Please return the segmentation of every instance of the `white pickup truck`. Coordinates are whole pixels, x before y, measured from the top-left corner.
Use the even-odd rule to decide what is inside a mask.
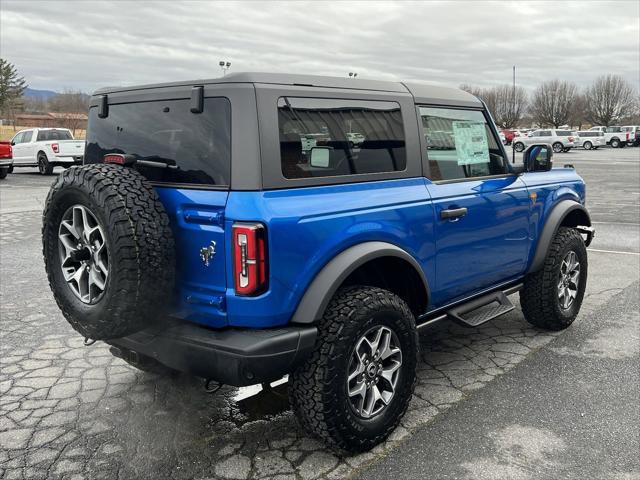
[[[595,126],[591,128],[590,127],[589,131],[597,131],[602,133],[605,138],[606,144],[614,148],[624,148],[631,139],[632,142],[631,134],[630,132],[624,131],[622,127],[618,126],[611,126],[607,127],[603,126]]]
[[[84,154],[85,144],[84,140],[74,140],[71,130],[59,128],[34,128],[23,130],[17,133],[11,141],[13,152],[13,167],[33,167],[37,166],[41,174],[50,176],[55,166],[62,166],[67,168],[73,165],[82,164]]]

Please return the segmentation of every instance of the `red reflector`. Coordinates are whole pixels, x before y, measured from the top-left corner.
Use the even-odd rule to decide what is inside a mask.
[[[55,143],[51,144],[51,146],[54,153],[59,153],[59,144]]]
[[[104,162],[105,163],[111,163],[115,164],[124,165],[125,163],[125,156],[121,154],[107,154],[103,156]]]
[[[266,290],[268,274],[266,255],[266,231],[264,225],[249,223],[239,223],[233,225],[232,231],[233,245],[234,283],[236,294],[241,295],[256,295]]]

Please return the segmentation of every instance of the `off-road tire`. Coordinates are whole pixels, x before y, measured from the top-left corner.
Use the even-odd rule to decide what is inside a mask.
[[[63,171],[51,187],[43,214],[43,252],[47,276],[57,304],[73,328],[89,339],[101,340],[125,336],[147,327],[159,318],[172,294],[175,275],[175,247],[168,216],[153,187],[137,171],[113,165],[100,164],[73,168]],[[95,215],[103,230],[109,254],[109,270],[103,295],[93,304],[83,303],[67,284],[62,273],[58,242],[59,227],[62,217],[69,207],[79,204],[87,208]]]
[[[313,352],[307,360],[290,375],[289,391],[292,408],[303,427],[309,432],[319,437],[332,447],[353,452],[366,451],[385,440],[397,426],[407,409],[415,384],[415,371],[418,354],[418,338],[414,317],[406,303],[391,292],[376,287],[354,286],[339,290],[330,303],[318,327],[318,335]],[[377,415],[365,420],[356,414],[349,402],[346,387],[349,360],[356,342],[365,332],[377,325],[383,325],[393,330],[397,336],[402,350],[402,366],[394,395],[388,406]]]
[[[43,175],[51,175],[54,167],[49,163],[46,155],[42,152],[40,152],[38,156],[38,166],[39,172]]]
[[[569,327],[575,319],[580,309],[586,287],[588,263],[586,246],[580,233],[575,228],[560,227],[553,241],[550,246],[542,268],[526,277],[523,288],[520,292],[520,302],[525,318],[530,324],[543,329],[558,331]],[[577,295],[572,304],[567,310],[561,308],[558,298],[558,281],[561,262],[567,253],[572,250],[576,253],[580,266],[580,277],[578,283]]]
[[[0,179],[5,179],[7,176],[9,172],[9,169],[7,168],[4,168],[0,169]]]
[[[516,142],[513,144],[513,148],[514,148],[516,152],[523,152],[525,148],[525,145],[521,142]]]

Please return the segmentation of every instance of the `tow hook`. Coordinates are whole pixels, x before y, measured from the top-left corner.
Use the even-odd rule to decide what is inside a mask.
[[[593,227],[583,226],[578,226],[577,229],[580,233],[586,235],[585,246],[588,247],[591,243],[593,239],[595,236],[595,230]]]
[[[96,343],[98,341],[96,340],[90,339],[89,337],[85,337],[84,342],[83,341],[84,346],[90,346]]]

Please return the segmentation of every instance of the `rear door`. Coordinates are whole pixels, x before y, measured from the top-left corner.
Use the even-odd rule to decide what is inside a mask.
[[[86,145],[85,163],[103,163],[105,154],[114,153],[130,155],[138,161],[135,166],[155,187],[170,218],[174,234],[178,276],[174,316],[213,326],[226,325],[225,301],[226,277],[224,215],[230,182],[231,146],[230,121],[231,109],[229,100],[223,97],[205,98],[202,113],[192,113],[190,98],[177,99],[171,98],[141,102],[129,97],[109,96],[108,117],[99,119],[97,106],[90,108]],[[147,91],[145,99],[153,98]]]
[[[434,204],[436,224],[436,285],[432,295],[436,307],[522,276],[525,269],[529,251],[529,196],[526,186],[518,176],[508,173],[506,154],[483,111],[440,107],[419,107],[420,115],[427,142],[428,174],[427,187]],[[447,144],[436,144],[428,141],[431,134],[443,135],[449,139]]]

